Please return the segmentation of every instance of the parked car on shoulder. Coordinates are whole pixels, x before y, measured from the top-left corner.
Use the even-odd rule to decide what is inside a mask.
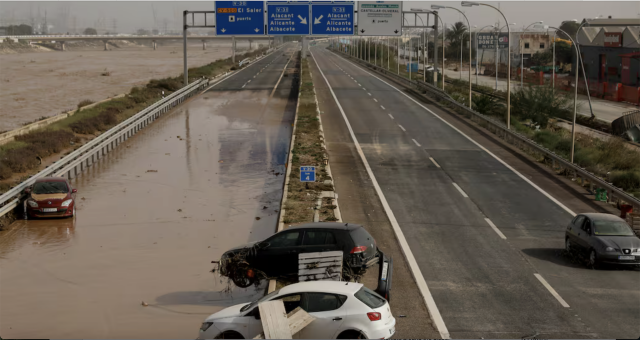
[[[60,177],[45,177],[36,180],[34,184],[30,187],[25,189],[25,192],[28,196],[25,203],[27,216],[31,218],[60,217],[70,217],[75,216],[75,195],[77,190],[71,187],[67,179]]]
[[[201,326],[198,339],[243,339],[253,339],[263,331],[260,312],[258,306],[262,302],[278,300],[282,300],[287,314],[299,307],[316,318],[293,337],[304,339],[344,339],[373,338],[386,339],[394,335],[396,321],[391,312],[388,301],[373,291],[358,283],[349,283],[333,281],[313,281],[294,284],[286,286],[250,303],[239,304],[225,309],[209,316]]]
[[[588,263],[591,266],[595,266],[601,263],[607,263],[629,265],[640,265],[640,240],[635,234],[631,227],[621,218],[611,214],[593,213],[586,213],[575,216],[566,228],[565,237],[565,248],[568,253],[575,253],[587,255]]]

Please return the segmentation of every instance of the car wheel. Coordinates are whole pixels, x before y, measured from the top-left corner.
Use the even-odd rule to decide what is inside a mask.
[[[565,249],[568,254],[571,254],[573,250],[572,247],[571,240],[570,242],[569,238],[566,238],[565,245]]]
[[[244,338],[240,333],[233,331],[226,331],[222,333],[215,337],[215,339],[244,339]]]
[[[250,286],[255,283],[256,279],[254,270],[250,268],[243,267],[239,268],[233,271],[231,278],[235,285],[241,288],[246,288]]]
[[[597,254],[594,249],[591,249],[589,256],[588,262],[591,267],[595,268],[598,264],[599,260],[598,262]]]
[[[361,332],[355,331],[345,331],[338,336],[337,339],[366,339],[366,335],[365,337]]]

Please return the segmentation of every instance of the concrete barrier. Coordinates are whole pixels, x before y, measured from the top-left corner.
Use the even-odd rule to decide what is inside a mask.
[[[67,112],[50,117],[33,123],[29,124],[17,129],[0,134],[0,145],[3,145],[14,140],[16,136],[22,135],[37,129],[45,127],[53,123],[58,121],[69,117],[75,114],[78,110],[72,110]],[[113,99],[121,98],[125,96],[125,94],[121,94],[114,97],[109,98],[83,107],[79,109],[79,111],[82,111]]]

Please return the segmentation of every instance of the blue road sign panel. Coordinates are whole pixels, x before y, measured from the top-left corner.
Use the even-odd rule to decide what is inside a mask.
[[[238,35],[264,35],[264,1],[215,1],[216,13],[216,34],[229,36]]]
[[[300,181],[303,182],[315,182],[316,178],[315,170],[315,166],[301,166],[300,169]]]
[[[296,3],[283,3],[267,2],[267,35],[306,35],[310,34],[309,3],[300,2]]]
[[[312,34],[315,35],[354,35],[354,29],[355,19],[354,16],[354,4],[351,2],[347,2],[321,3],[313,2],[311,6]]]

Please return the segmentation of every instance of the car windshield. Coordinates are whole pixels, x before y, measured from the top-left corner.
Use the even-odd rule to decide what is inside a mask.
[[[259,299],[257,299],[246,305],[241,308],[240,311],[243,312],[249,309],[251,309],[257,305],[261,302],[269,300],[272,297],[278,294],[279,293],[279,289],[271,293],[270,293]]]
[[[634,236],[634,232],[632,230],[625,222],[621,221],[594,221],[594,235],[601,236]]]
[[[61,181],[54,181],[50,182],[39,182],[35,184],[33,188],[32,193],[37,194],[47,194],[64,193],[68,193],[68,188],[66,183]]]

